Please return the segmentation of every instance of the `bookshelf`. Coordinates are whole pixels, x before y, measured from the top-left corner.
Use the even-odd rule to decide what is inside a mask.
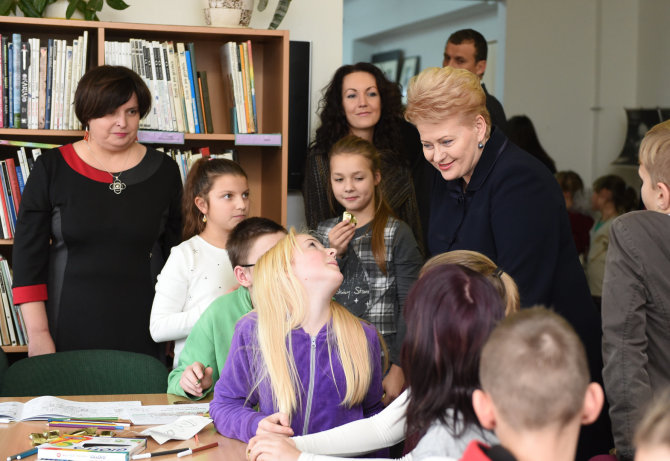
[[[289,36],[287,31],[244,29],[232,29],[198,26],[158,25],[0,16],[0,34],[20,33],[25,38],[39,38],[43,44],[50,38],[71,40],[88,31],[87,68],[104,64],[104,41],[126,41],[132,38],[151,40],[194,43],[197,56],[197,70],[207,71],[213,127],[213,134],[184,134],[184,145],[178,147],[196,150],[202,147],[217,149],[237,149],[239,162],[248,174],[251,197],[250,215],[267,217],[285,225],[287,210],[288,134],[288,96]],[[242,42],[249,40],[253,46],[253,62],[255,78],[258,126],[258,133],[281,133],[282,146],[235,146],[235,134],[231,131],[230,108],[226,107],[227,81],[223,78],[219,50],[224,43],[231,41]],[[0,128],[0,139],[63,144],[82,138],[83,130],[45,130]],[[0,240],[0,253],[10,258],[12,240]],[[0,159],[16,156],[16,150],[10,146],[0,146]],[[6,352],[21,352],[26,350],[24,346],[3,346]]]

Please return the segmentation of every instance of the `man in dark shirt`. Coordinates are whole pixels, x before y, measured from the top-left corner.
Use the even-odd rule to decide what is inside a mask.
[[[443,66],[466,69],[476,74],[481,80],[486,69],[488,48],[485,38],[478,32],[472,29],[464,29],[455,32],[449,37],[445,47],[443,62]],[[485,86],[482,84],[486,97],[486,106],[491,118],[492,124],[500,128],[503,132],[507,133],[507,120],[502,105],[493,95],[489,94]]]

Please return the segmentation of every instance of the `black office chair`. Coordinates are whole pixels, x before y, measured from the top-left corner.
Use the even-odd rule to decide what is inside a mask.
[[[167,378],[169,373],[165,365],[152,356],[130,352],[111,350],[82,350],[62,352],[26,358],[13,363],[5,372],[0,396],[80,395],[127,394],[162,393],[167,392]]]

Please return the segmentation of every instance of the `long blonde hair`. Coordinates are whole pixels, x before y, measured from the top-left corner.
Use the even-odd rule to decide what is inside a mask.
[[[273,404],[276,410],[292,415],[298,407],[301,385],[294,359],[290,331],[300,327],[306,316],[308,294],[292,269],[293,253],[301,250],[296,239],[295,231],[292,227],[289,233],[257,261],[254,272],[253,304],[257,313],[257,337],[262,363],[256,386],[265,379],[269,379],[273,396]],[[373,361],[380,359],[371,355],[366,335],[360,321],[338,302],[330,301],[332,331],[328,332],[328,350],[337,350],[346,380],[346,393],[341,403],[349,407],[360,404],[367,394],[371,381]]]

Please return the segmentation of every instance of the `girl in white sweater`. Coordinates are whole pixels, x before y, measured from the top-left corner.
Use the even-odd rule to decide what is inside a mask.
[[[155,342],[175,341],[173,364],[177,364],[184,343],[194,324],[214,299],[228,292],[237,285],[226,249],[229,234],[236,225],[247,217],[249,208],[249,192],[247,175],[238,163],[225,159],[201,159],[194,163],[186,180],[183,199],[183,242],[172,249],[170,256],[158,277],[150,321],[150,334]]]

